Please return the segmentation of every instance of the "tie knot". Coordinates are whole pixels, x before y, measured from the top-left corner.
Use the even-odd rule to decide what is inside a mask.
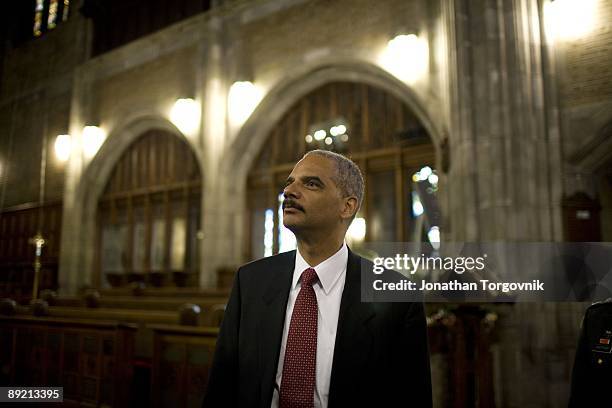
[[[318,277],[314,268],[308,268],[303,272],[301,277],[302,281],[302,285],[312,286],[316,281]]]

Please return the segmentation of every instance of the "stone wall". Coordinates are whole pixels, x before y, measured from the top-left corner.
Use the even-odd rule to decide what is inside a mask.
[[[4,208],[39,200],[40,178],[40,167],[43,139],[47,141],[47,172],[45,194],[45,201],[62,200],[64,177],[64,165],[56,161],[53,151],[53,145],[56,135],[68,133],[69,116],[74,69],[85,60],[85,47],[83,35],[86,31],[86,25],[78,13],[73,13],[68,21],[59,25],[39,38],[32,39],[14,48],[9,48],[5,51],[1,82],[0,111],[0,168],[0,188],[4,196],[0,200],[0,207]]]

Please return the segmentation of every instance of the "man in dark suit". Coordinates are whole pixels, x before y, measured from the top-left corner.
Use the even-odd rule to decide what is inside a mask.
[[[238,270],[220,331],[204,401],[204,407],[389,407],[431,407],[431,386],[425,315],[422,303],[360,302],[361,267],[364,260],[349,250],[344,241],[345,235],[361,204],[364,190],[363,178],[357,165],[342,155],[320,150],[308,152],[296,165],[287,180],[284,191],[283,222],[297,237],[297,250],[258,260],[243,266]]]
[[[605,301],[593,304],[586,311],[582,324],[579,341],[577,347],[572,375],[569,408],[576,408],[590,406],[597,407],[610,406],[612,395],[609,388],[612,381],[612,298]]]

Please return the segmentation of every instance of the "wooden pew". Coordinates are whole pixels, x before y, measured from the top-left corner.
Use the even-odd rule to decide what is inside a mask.
[[[201,406],[208,378],[208,374],[218,334],[218,328],[202,327],[192,327],[165,325],[155,325],[150,327],[153,331],[154,352],[153,350],[151,381],[151,400],[154,407],[184,407]]]
[[[111,321],[94,321],[81,319],[41,318],[26,316],[0,316],[0,385],[5,386],[63,386],[65,405],[97,406],[108,405],[115,407],[129,406],[130,387],[132,378],[132,361],[135,327]]]
[[[79,314],[86,314],[92,318],[109,319],[114,320],[152,324],[179,324],[179,310],[186,303],[198,305],[201,309],[200,325],[207,326],[218,326],[220,322],[220,317],[225,306],[227,299],[222,297],[200,298],[180,298],[164,297],[160,298],[125,296],[103,296],[99,299],[97,308],[85,308],[85,302],[83,297],[73,296],[63,296],[56,299],[53,306],[49,308],[51,316],[66,317],[79,317]]]
[[[128,323],[157,324],[178,324],[179,320],[179,311],[139,310],[114,309],[108,308],[95,308],[75,307],[49,306],[49,316],[75,319],[87,317],[87,319],[102,320],[110,320]]]

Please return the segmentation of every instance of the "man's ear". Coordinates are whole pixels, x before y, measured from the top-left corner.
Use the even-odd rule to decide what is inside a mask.
[[[344,219],[352,219],[353,217],[356,213],[358,209],[358,202],[356,197],[352,196],[345,198],[341,216]]]

